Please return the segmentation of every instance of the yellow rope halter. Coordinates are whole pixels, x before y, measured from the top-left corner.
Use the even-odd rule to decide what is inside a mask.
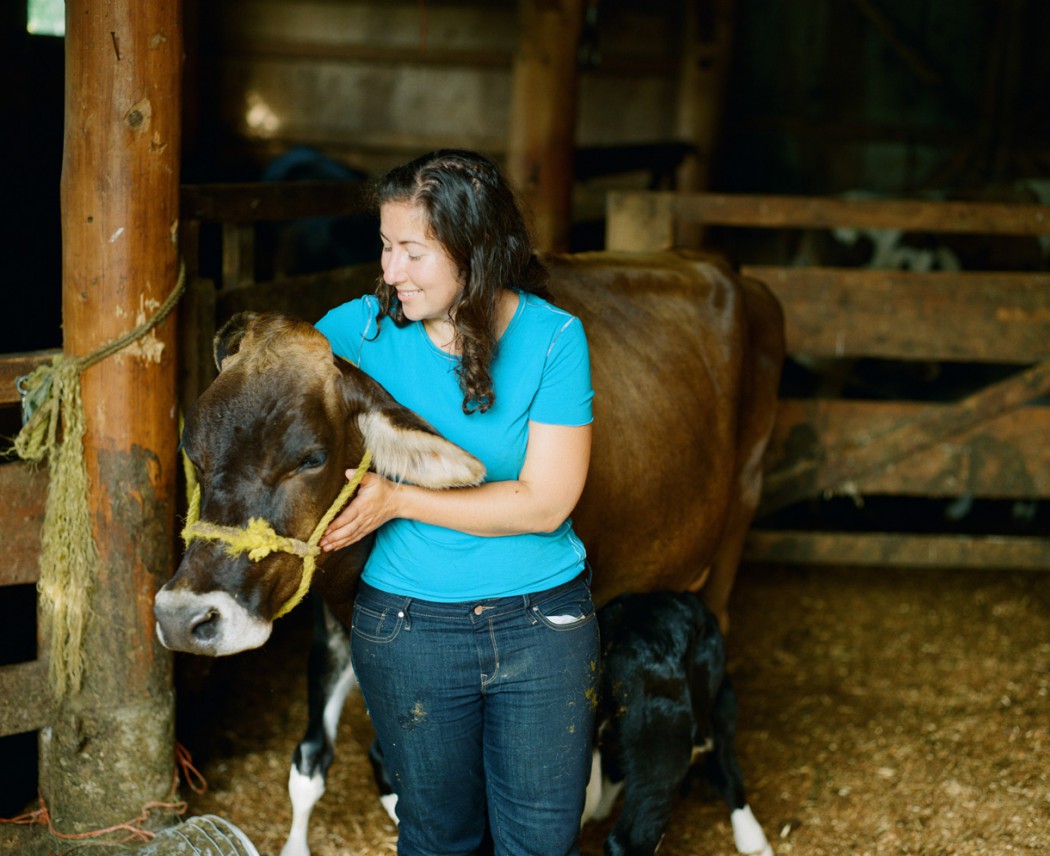
[[[318,544],[329,524],[344,506],[360,483],[372,460],[371,451],[367,449],[354,475],[344,486],[332,504],[322,517],[307,541],[280,535],[266,521],[252,517],[244,527],[226,526],[199,520],[201,495],[199,484],[194,484],[187,514],[187,521],[181,533],[186,546],[194,539],[226,541],[228,553],[233,557],[245,551],[252,562],[257,562],[274,552],[284,552],[301,557],[303,561],[303,572],[298,590],[277,610],[274,618],[280,617],[292,610],[303,598],[309,589],[316,569],[316,558],[321,552]]]

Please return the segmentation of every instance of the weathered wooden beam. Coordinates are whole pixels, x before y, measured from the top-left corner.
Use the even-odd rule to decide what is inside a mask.
[[[1017,408],[1050,391],[1050,359],[992,385],[949,406],[930,406],[878,435],[865,430],[850,438],[839,448],[833,450],[833,458],[825,461],[800,460],[786,468],[769,472],[765,475],[763,497],[758,514],[767,514],[809,497],[818,496],[828,490],[841,489],[843,485],[918,452],[947,437]]]
[[[51,362],[55,356],[59,354],[60,350],[43,350],[31,352],[0,355],[0,405],[20,402],[21,398],[16,385],[19,378],[28,374],[41,365]]]
[[[880,495],[953,498],[965,496],[994,499],[1037,499],[1050,496],[1050,406],[1029,406],[995,416],[980,424],[954,434],[892,464],[851,479],[850,491],[861,496]],[[800,461],[810,462],[820,473],[825,466],[834,466],[836,451],[845,447],[863,431],[876,436],[912,420],[927,407],[952,405],[930,405],[921,402],[854,400],[828,398],[784,399],[779,402],[774,431],[764,459],[767,470],[789,469]]]
[[[971,569],[994,569],[1002,571],[1046,571],[1050,564],[1050,538],[997,536],[935,535],[915,535],[896,533],[864,533],[773,531],[752,529],[745,543],[743,561],[748,562],[794,565],[846,567],[850,566]]]
[[[644,205],[651,210],[665,210],[673,222],[693,222],[705,225],[735,226],[757,228],[797,228],[830,229],[845,227],[970,234],[1033,235],[1050,234],[1050,206],[1026,203],[846,199],[831,197],[706,193],[684,194],[660,191],[616,191],[608,194],[609,215],[614,216],[614,208],[638,208]],[[607,249],[654,250],[668,247],[662,227],[660,232],[632,236],[632,240],[638,247],[621,245],[619,232],[615,243],[607,237]]]
[[[255,234],[254,225],[250,223],[224,222],[222,226],[222,282],[224,286],[237,286],[254,282],[255,249]]]
[[[828,197],[777,196],[705,193],[685,195],[670,194],[676,217],[711,225],[775,228],[834,228],[845,227],[952,233],[1027,235],[1050,234],[1050,206],[1027,203],[848,199]]]
[[[513,58],[511,52],[504,50],[466,49],[445,48],[438,46],[412,47],[354,44],[327,44],[318,42],[304,43],[300,41],[288,42],[269,40],[268,41],[242,42],[230,46],[229,55],[233,57],[266,60],[292,60],[329,61],[353,63],[372,63],[397,66],[406,65],[492,69],[510,69]]]
[[[656,252],[672,248],[676,242],[676,223],[675,200],[677,195],[673,193],[657,192],[609,191],[607,195],[607,207],[605,248],[610,251],[635,252]]]
[[[320,216],[335,216],[359,213],[367,210],[367,189],[360,183],[348,181],[297,181],[273,183],[224,183],[183,185],[180,194],[181,217],[185,220],[198,220],[210,223],[242,223],[284,220]]]
[[[740,272],[768,284],[784,307],[788,353],[825,357],[877,357],[901,360],[937,360],[1026,364],[1050,357],[1050,273],[956,272],[943,271],[927,272],[834,268],[804,268],[744,265]]]
[[[410,65],[445,68],[461,67],[475,69],[508,70],[513,66],[514,55],[510,50],[452,49],[429,45],[425,48],[372,45],[340,45],[319,43],[285,42],[271,40],[231,45],[228,56],[256,60],[321,60],[337,62],[374,64],[391,66]],[[591,72],[606,75],[622,75],[672,77],[682,70],[673,57],[614,56],[602,57],[601,67]]]
[[[0,463],[0,544],[2,548],[0,559],[0,586],[36,583],[39,577],[40,538],[48,481],[47,468],[36,468],[22,462]]]
[[[733,41],[734,0],[705,0],[683,4],[682,49],[679,71],[675,123],[675,139],[692,142],[696,147],[677,172],[676,191],[693,192],[704,190],[709,186],[713,155],[721,136],[725,96],[730,67]]]

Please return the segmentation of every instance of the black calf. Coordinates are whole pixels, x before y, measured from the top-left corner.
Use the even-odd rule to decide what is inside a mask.
[[[624,594],[599,610],[602,645],[602,692],[599,715],[598,738],[602,775],[601,799],[592,816],[600,820],[609,814],[622,787],[625,792],[622,811],[604,846],[609,856],[653,854],[665,833],[676,796],[698,755],[704,755],[699,771],[729,807],[738,852],[772,856],[772,849],[746,802],[742,773],[735,755],[736,697],[726,672],[726,645],[715,618],[695,595],[687,593]]]

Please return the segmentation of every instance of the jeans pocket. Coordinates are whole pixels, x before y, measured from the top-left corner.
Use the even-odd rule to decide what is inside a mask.
[[[576,629],[594,620],[595,610],[589,589],[583,582],[565,590],[540,600],[531,607],[533,614],[549,628],[560,631]]]
[[[399,633],[405,622],[405,615],[403,610],[396,608],[384,608],[377,610],[363,605],[358,600],[354,605],[351,628],[353,634],[371,642],[383,643],[393,641]]]

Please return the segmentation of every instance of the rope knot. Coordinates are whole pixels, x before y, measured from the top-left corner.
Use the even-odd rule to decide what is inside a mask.
[[[31,463],[38,463],[46,459],[60,443],[59,430],[63,420],[70,422],[80,416],[75,407],[79,400],[79,366],[77,360],[58,353],[49,363],[41,364],[29,374],[19,379],[17,384],[22,400],[23,426],[14,440],[12,450],[22,459]],[[65,430],[73,435],[82,430],[81,424],[66,425]]]
[[[248,551],[248,556],[251,561],[257,562],[274,552],[286,552],[301,557],[309,555],[316,555],[320,552],[318,548],[311,548],[305,543],[297,539],[279,535],[263,520],[256,518],[251,518],[245,531],[246,540],[254,545]]]

